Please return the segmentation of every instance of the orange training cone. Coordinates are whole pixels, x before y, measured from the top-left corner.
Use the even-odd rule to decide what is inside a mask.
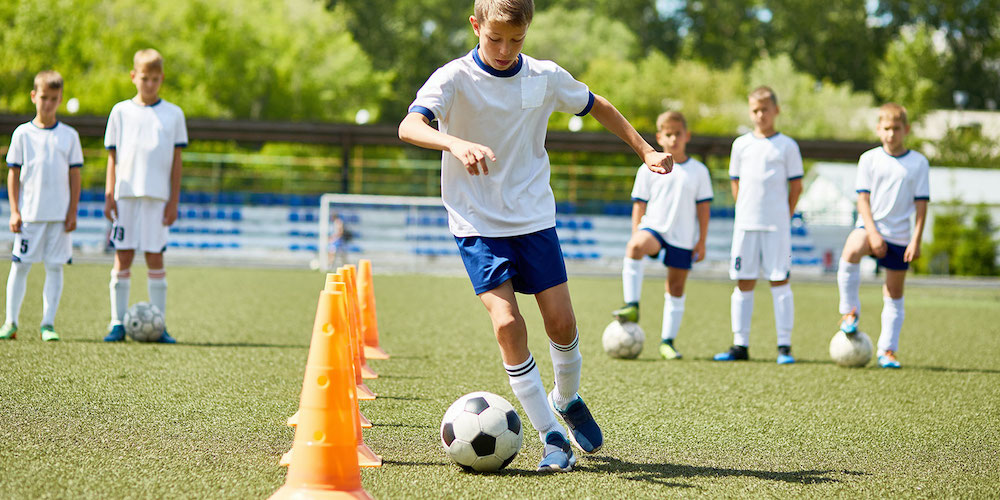
[[[366,358],[383,360],[391,357],[379,345],[379,336],[376,315],[375,299],[373,281],[372,262],[368,259],[360,259],[359,264],[358,292],[360,304],[362,323],[362,329],[365,343],[364,347]]]
[[[343,266],[345,281],[348,287],[348,295],[347,299],[349,311],[349,316],[353,318],[357,334],[358,349],[360,353],[362,379],[373,379],[378,378],[378,374],[367,364],[364,348],[364,339],[361,327],[360,310],[357,292],[357,269],[352,265]]]
[[[359,443],[354,429],[360,429],[356,414],[357,403],[353,375],[353,361],[351,356],[344,294],[323,291],[320,296],[300,401],[299,420],[292,451],[295,457],[289,468],[285,484],[271,496],[271,500],[286,499],[308,499],[373,498],[362,488],[358,456]]]
[[[376,395],[363,381],[362,373],[358,368],[361,364],[356,337],[356,333],[353,327],[350,328],[352,335],[352,355],[354,356],[356,372],[356,383],[359,400],[374,400]],[[343,275],[339,273],[331,273],[332,277],[328,279],[326,286],[326,290],[338,290],[337,285],[344,287],[342,291],[346,294],[346,283],[343,282]]]

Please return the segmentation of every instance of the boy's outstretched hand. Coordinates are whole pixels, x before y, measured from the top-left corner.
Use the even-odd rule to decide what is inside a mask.
[[[482,145],[462,140],[458,140],[449,146],[449,151],[458,159],[463,162],[468,172],[472,175],[478,175],[481,167],[483,175],[488,175],[487,157],[494,162],[496,161],[496,156],[490,148]]]
[[[644,162],[651,171],[661,174],[666,174],[672,171],[673,165],[673,158],[671,154],[654,151],[645,155]]]

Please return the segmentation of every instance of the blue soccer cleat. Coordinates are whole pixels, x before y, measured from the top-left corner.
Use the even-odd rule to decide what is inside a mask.
[[[713,358],[714,361],[724,361],[722,362],[749,360],[748,352],[748,348],[744,346],[734,345],[727,351],[722,353],[716,354]]]
[[[120,324],[117,324],[112,326],[112,327],[108,334],[102,339],[106,342],[119,342],[125,340],[126,334],[124,327]]]
[[[567,472],[571,470],[576,461],[576,457],[570,445],[565,436],[557,431],[551,431],[546,434],[543,452],[543,457],[538,466],[538,471],[547,472]]]
[[[795,363],[795,359],[790,353],[790,346],[778,346],[777,364],[791,364]]]
[[[857,308],[853,309],[842,317],[839,329],[849,336],[855,334],[858,330],[859,317],[857,313]]]
[[[176,340],[171,336],[170,336],[166,330],[165,328],[163,332],[163,333],[159,339],[155,342],[169,344],[175,344]]]
[[[893,351],[886,351],[878,356],[878,362],[879,366],[883,368],[896,369],[901,368],[901,364],[899,362],[896,358]]]
[[[592,416],[587,406],[579,395],[562,410],[557,407],[554,401],[554,390],[548,394],[549,403],[553,409],[566,423],[571,431],[569,436],[574,445],[586,453],[593,453],[599,450],[603,443],[603,435],[600,428]]]

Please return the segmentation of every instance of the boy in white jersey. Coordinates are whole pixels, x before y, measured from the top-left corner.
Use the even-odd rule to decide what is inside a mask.
[[[735,208],[734,234],[731,252],[730,279],[738,281],[731,298],[731,318],[734,341],[730,349],[713,357],[717,361],[747,360],[755,283],[762,274],[770,282],[776,325],[779,364],[791,364],[795,361],[791,354],[791,336],[794,320],[793,294],[789,284],[791,260],[790,222],[802,188],[803,165],[797,142],[775,130],[775,120],[780,111],[775,93],[768,87],[759,87],[749,94],[749,109],[755,130],[737,138],[733,143],[730,167],[730,176]]]
[[[442,198],[449,215],[449,224],[475,290],[490,315],[509,383],[544,445],[539,471],[569,471],[577,459],[568,444],[566,430],[555,419],[554,411],[560,414],[572,430],[568,438],[584,451],[592,454],[603,444],[602,432],[577,392],[580,385],[581,360],[576,322],[569,294],[565,266],[555,230],[555,203],[549,180],[550,169],[544,143],[548,119],[553,110],[593,116],[632,147],[652,170],[666,174],[672,166],[670,155],[654,151],[609,102],[593,93],[554,62],[536,60],[520,53],[535,8],[531,0],[476,0],[470,22],[480,44],[474,50],[436,70],[421,88],[399,128],[400,139],[418,146],[442,151]],[[538,369],[528,348],[526,324],[518,309],[515,292],[535,295],[548,334],[555,375],[555,388],[547,397]],[[436,118],[440,131],[429,125]]]
[[[692,262],[699,262],[705,258],[707,232],[713,195],[709,171],[703,163],[686,155],[686,145],[692,136],[687,129],[685,117],[675,110],[661,114],[657,119],[657,142],[674,158],[674,167],[670,175],[663,176],[653,173],[644,165],[639,167],[632,192],[632,235],[627,245],[622,270],[623,292],[625,305],[612,313],[620,321],[638,322],[643,273],[644,256],[658,256],[663,251],[663,262],[667,269],[665,300],[659,352],[663,359],[681,359],[681,354],[675,349],[674,342],[683,316],[685,300],[684,289]]]
[[[895,103],[887,103],[879,108],[877,131],[882,146],[865,152],[860,156],[856,181],[858,218],[857,227],[847,238],[839,265],[837,278],[840,295],[839,312],[843,315],[840,327],[846,334],[853,335],[857,332],[860,313],[860,259],[867,255],[873,256],[886,271],[881,319],[881,332],[878,342],[878,362],[882,368],[899,368],[900,364],[895,355],[904,318],[903,288],[908,264],[919,257],[929,198],[929,162],[921,153],[905,148],[905,138],[910,129],[905,108]],[[915,213],[915,227],[911,233],[911,216]]]
[[[105,216],[113,222],[110,239],[115,249],[115,259],[110,281],[111,317],[110,330],[104,340],[109,342],[122,341],[125,337],[122,321],[129,304],[130,270],[136,250],[144,252],[148,271],[148,292],[150,301],[165,315],[167,286],[163,255],[166,248],[169,228],[177,218],[182,165],[181,152],[188,140],[184,114],[179,107],[160,98],[158,92],[163,80],[163,58],[155,49],[143,49],[134,54],[134,68],[129,74],[137,89],[137,96],[114,105],[109,117],[105,138],[105,146],[109,152],[105,197]],[[175,343],[174,338],[165,331],[158,342]]]
[[[84,163],[78,134],[73,128],[57,120],[56,113],[62,99],[63,80],[59,72],[48,70],[36,74],[30,96],[37,110],[34,119],[17,127],[13,134],[6,159],[9,168],[7,186],[11,212],[9,226],[15,237],[6,291],[6,319],[0,330],[0,339],[16,339],[18,320],[26,289],[28,275],[33,262],[44,261],[46,275],[43,291],[43,316],[40,328],[42,341],[56,341],[60,338],[53,328],[63,286],[63,266],[72,259],[71,233],[76,227],[81,183],[79,170]]]

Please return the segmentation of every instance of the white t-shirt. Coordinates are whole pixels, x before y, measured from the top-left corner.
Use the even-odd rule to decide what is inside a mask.
[[[105,138],[105,148],[116,150],[116,169],[115,198],[132,197],[147,197],[164,200],[169,200],[171,186],[170,179],[175,147],[187,147],[188,139],[185,118],[182,110],[177,106],[162,99],[149,106],[142,105],[130,99],[116,104],[109,115]]]
[[[20,167],[20,184],[19,209],[23,222],[65,221],[70,201],[69,169],[82,167],[83,161],[82,150],[77,130],[59,121],[52,128],[40,128],[31,121],[18,126],[13,133],[6,160],[9,167]]]
[[[915,212],[915,200],[930,200],[929,181],[929,163],[925,156],[916,151],[910,150],[898,157],[891,156],[881,147],[877,147],[862,154],[859,160],[856,182],[857,192],[870,192],[870,201],[872,214],[877,230],[886,241],[898,245],[908,245],[911,235],[911,223],[910,218]],[[863,219],[859,215],[856,226],[863,227]]]
[[[497,158],[496,164],[488,160],[489,175],[472,176],[463,164],[448,152],[443,152],[441,180],[443,202],[449,214],[449,228],[455,236],[507,237],[527,234],[555,226],[555,204],[550,182],[550,164],[544,146],[549,116],[555,111],[584,115],[590,111],[594,97],[586,85],[577,81],[566,71],[552,61],[540,61],[522,54],[512,68],[501,72],[479,60],[478,51],[474,49],[466,55],[450,62],[435,71],[418,92],[408,111],[419,112],[431,120],[437,119],[441,132],[492,148]]]
[[[646,210],[638,226],[641,229],[649,228],[661,234],[667,243],[678,248],[690,250],[697,244],[700,229],[698,225],[696,204],[713,200],[713,192],[708,168],[701,162],[693,158],[688,158],[685,162],[675,164],[673,170],[668,174],[660,174],[650,171],[644,163],[638,170],[631,195],[633,201],[647,201]]]
[[[739,179],[739,188],[735,209],[735,228],[745,230],[762,230],[767,231],[784,230],[790,228],[790,216],[788,202],[788,181],[803,177],[803,167],[801,155],[798,145],[794,140],[780,133],[764,138],[757,137],[751,132],[739,137],[733,142],[729,172],[731,179]]]

